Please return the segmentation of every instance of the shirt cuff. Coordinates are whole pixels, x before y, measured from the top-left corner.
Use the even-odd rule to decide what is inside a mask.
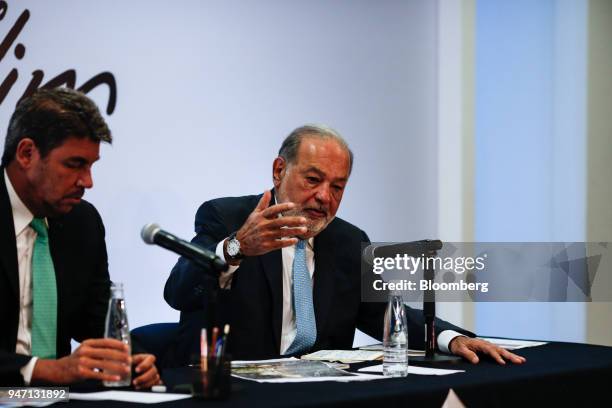
[[[228,265],[228,270],[220,273],[219,280],[219,286],[223,289],[230,289],[233,276],[234,272],[238,269],[239,265]],[[227,262],[224,255],[224,243],[227,238],[222,240],[217,244],[215,252],[217,256],[218,256],[222,259]]]
[[[34,368],[38,359],[38,357],[32,357],[29,362],[25,365],[21,367],[20,372],[23,378],[25,386],[29,386],[31,381],[31,380]]]
[[[464,336],[464,335],[453,330],[443,330],[439,335],[437,341],[438,347],[441,351],[445,353],[452,354],[449,348],[451,341],[455,338],[459,336]]]

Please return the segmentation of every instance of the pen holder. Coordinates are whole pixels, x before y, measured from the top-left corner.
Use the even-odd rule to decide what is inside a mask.
[[[229,398],[231,390],[231,357],[226,355],[219,358],[215,357],[208,357],[205,363],[203,360],[199,368],[192,370],[192,395],[194,398],[207,399],[215,399],[220,400]]]

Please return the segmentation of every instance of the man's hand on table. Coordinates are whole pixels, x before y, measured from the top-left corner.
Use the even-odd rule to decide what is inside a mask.
[[[477,364],[480,360],[477,354],[481,354],[489,356],[499,364],[504,365],[507,360],[515,364],[522,364],[526,362],[525,358],[517,355],[505,349],[484,340],[462,336],[457,336],[449,343],[449,349],[452,354],[460,356],[472,363]]]
[[[80,346],[70,355],[56,360],[40,359],[36,362],[32,375],[31,381],[60,384],[68,384],[84,380],[91,379],[106,381],[118,381],[121,375],[127,375],[130,370],[131,359],[128,346],[118,340],[112,339],[89,339],[82,342]]]
[[[161,384],[161,380],[157,369],[155,365],[155,356],[148,354],[136,354],[132,356],[133,365],[135,366],[136,377],[132,382],[135,389],[139,389],[150,388],[154,385]]]
[[[137,375],[133,382],[136,389],[147,388],[160,383],[158,371],[154,364],[155,356],[148,354],[137,354],[133,356],[129,356],[129,347],[119,340],[106,338],[100,339],[90,339],[83,341],[80,345],[72,354],[56,360],[46,359],[38,359],[32,373],[31,382],[40,383],[68,384],[90,379],[105,381],[118,381],[130,372],[132,363],[134,365]]]

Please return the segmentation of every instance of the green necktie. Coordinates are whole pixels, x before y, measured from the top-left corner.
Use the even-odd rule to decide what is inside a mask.
[[[30,225],[37,233],[32,259],[33,291],[32,336],[32,356],[55,359],[56,355],[57,309],[57,290],[55,273],[50,251],[47,227],[44,219],[34,217]]]

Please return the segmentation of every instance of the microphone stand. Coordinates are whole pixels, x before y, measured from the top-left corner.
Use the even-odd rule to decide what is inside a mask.
[[[436,314],[435,307],[435,290],[431,289],[427,289],[424,293],[423,300],[423,312],[425,323],[426,342],[425,347],[425,356],[420,356],[410,357],[410,361],[416,361],[430,363],[457,363],[463,359],[458,356],[437,353],[436,349],[435,318]],[[437,251],[442,248],[442,242],[438,240],[425,240],[419,242],[423,244],[425,249],[423,254],[426,259],[437,255]],[[424,271],[424,279],[433,284],[435,276],[435,271],[430,262],[425,262],[426,264]]]
[[[206,294],[203,301],[204,305],[205,326],[207,329],[209,340],[211,342],[213,329],[217,324],[219,320],[219,316],[217,314],[217,302],[218,294],[219,290],[217,282],[209,282],[206,289]]]

